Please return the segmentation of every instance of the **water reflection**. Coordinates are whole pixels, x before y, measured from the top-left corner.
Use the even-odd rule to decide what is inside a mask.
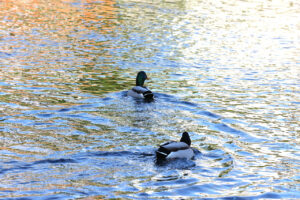
[[[0,157],[2,161],[0,168],[0,194],[1,198],[42,196],[46,198],[82,198],[86,197],[103,198],[262,198],[300,198],[297,189],[299,154],[298,128],[299,120],[299,89],[298,34],[299,3],[295,1],[239,1],[235,2],[169,1],[59,1],[6,1],[0,1],[0,15],[3,20],[0,26]],[[153,152],[161,142],[178,138],[178,132],[189,131],[193,140],[193,146],[202,152],[192,163],[170,165],[159,168],[154,165]],[[147,83],[157,98],[151,103],[137,102],[125,95],[127,90],[133,86],[136,72],[145,70],[151,78]]]

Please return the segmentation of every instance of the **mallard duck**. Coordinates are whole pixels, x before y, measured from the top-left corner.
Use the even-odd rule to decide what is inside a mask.
[[[154,95],[153,94],[148,88],[144,86],[144,83],[147,78],[147,76],[145,72],[143,71],[139,71],[136,77],[136,86],[135,86],[130,90],[128,91],[127,95],[137,98],[145,99],[150,100],[152,100]]]
[[[195,154],[193,149],[190,147],[191,143],[191,140],[189,135],[187,132],[183,132],[180,142],[170,141],[163,144],[162,144],[156,152],[156,161],[158,164],[166,160],[171,159],[180,158],[193,159]]]

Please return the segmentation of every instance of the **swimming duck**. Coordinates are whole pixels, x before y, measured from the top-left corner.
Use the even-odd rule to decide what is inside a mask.
[[[189,135],[187,132],[183,132],[180,142],[170,141],[163,144],[162,144],[156,152],[156,162],[159,164],[164,161],[170,159],[180,158],[193,159],[194,157],[194,150],[190,147],[191,143],[191,140]]]
[[[153,94],[148,88],[144,86],[144,83],[147,78],[147,76],[145,72],[143,71],[139,71],[136,78],[136,86],[132,88],[132,89],[128,91],[127,95],[137,98],[139,98],[148,100],[152,100],[154,95]]]

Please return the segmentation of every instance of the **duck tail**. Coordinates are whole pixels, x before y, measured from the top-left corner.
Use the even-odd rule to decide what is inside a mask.
[[[171,152],[166,149],[162,147],[160,147],[156,152],[156,164],[159,164],[157,165],[163,164],[166,159],[166,158],[169,154]]]
[[[144,98],[150,100],[152,100],[154,96],[152,92],[151,91],[147,91],[143,93]]]
[[[158,165],[162,165],[166,159],[166,155],[162,152],[156,151],[156,158],[155,163]]]

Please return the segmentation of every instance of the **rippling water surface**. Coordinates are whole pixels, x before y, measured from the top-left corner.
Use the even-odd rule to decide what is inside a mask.
[[[255,1],[182,1],[178,0],[164,1],[116,1],[110,0],[96,1],[88,0],[18,1],[2,0],[0,6],[0,198],[74,199],[83,198],[99,199],[103,198],[168,199],[190,198],[245,199],[276,198],[295,199],[300,198],[300,143],[299,139],[300,81],[300,45],[299,2],[295,0],[285,1]],[[168,140],[178,140],[184,130],[191,134],[192,146],[200,151],[193,161],[175,161],[163,166],[155,166],[153,153],[159,144]],[[145,82],[155,94],[155,101],[150,103],[140,102],[126,96],[126,91],[134,85],[136,73],[141,70],[146,71],[150,79]]]

